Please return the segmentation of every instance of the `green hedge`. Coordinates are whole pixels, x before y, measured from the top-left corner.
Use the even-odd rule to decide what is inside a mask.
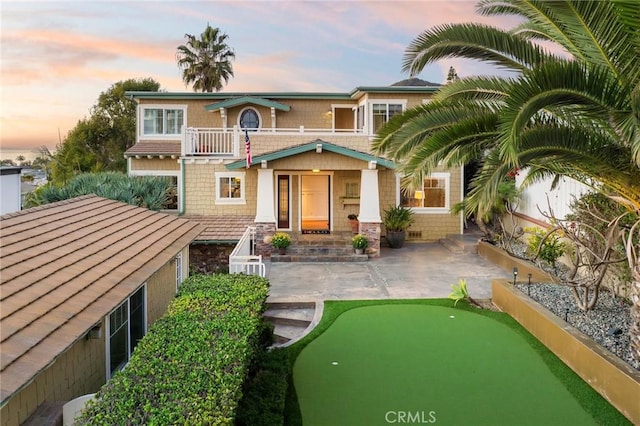
[[[157,321],[137,346],[126,369],[115,374],[109,382],[98,392],[94,401],[89,403],[78,424],[109,425],[232,424],[247,371],[257,351],[262,316],[268,292],[268,280],[259,277],[240,275],[197,275],[189,278],[181,285],[178,296],[170,305],[166,315]]]

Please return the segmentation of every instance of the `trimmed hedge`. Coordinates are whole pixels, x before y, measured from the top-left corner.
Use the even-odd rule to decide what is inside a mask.
[[[77,423],[91,425],[111,425],[232,424],[248,369],[258,349],[262,317],[268,292],[268,280],[259,277],[242,275],[197,275],[189,278],[181,285],[178,295],[169,306],[167,313],[152,326],[147,334],[138,344],[126,369],[115,374],[96,395],[96,399],[90,402]]]
[[[266,350],[259,354],[248,379],[245,383],[245,390],[237,411],[236,426],[271,426],[284,424],[284,413],[287,389],[289,384],[290,368],[290,362],[287,348],[275,348],[270,350]]]

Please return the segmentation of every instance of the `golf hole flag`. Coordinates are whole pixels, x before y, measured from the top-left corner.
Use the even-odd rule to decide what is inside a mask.
[[[246,162],[246,168],[250,168],[252,160],[251,155],[250,140],[247,129],[245,129],[245,142]]]

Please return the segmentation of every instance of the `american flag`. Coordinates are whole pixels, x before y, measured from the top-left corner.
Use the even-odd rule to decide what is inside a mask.
[[[250,144],[250,140],[247,129],[245,129],[245,142],[246,162],[246,168],[250,168],[252,160],[251,153]]]

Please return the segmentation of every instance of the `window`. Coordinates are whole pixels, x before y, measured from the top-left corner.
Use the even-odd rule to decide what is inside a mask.
[[[247,108],[240,112],[239,121],[239,125],[241,129],[245,129],[254,130],[260,128],[260,118],[259,114],[255,109],[251,108]]]
[[[357,130],[363,131],[365,125],[364,121],[365,117],[365,107],[364,105],[360,105],[358,106],[357,115],[357,127],[356,125]]]
[[[107,333],[108,337],[107,348],[107,377],[109,378],[116,372],[122,369],[130,359],[131,354],[138,343],[146,333],[145,296],[145,284],[143,286],[119,306],[108,316],[107,325],[108,329]]]
[[[443,211],[448,211],[449,207],[449,173],[434,173],[423,180],[423,187],[411,193],[404,190],[400,190],[400,203],[402,206],[438,210],[438,212]]]
[[[238,173],[220,172],[216,174],[216,202],[222,204],[244,204],[245,202],[244,173]]]
[[[146,137],[163,136],[175,136],[180,135],[183,124],[185,124],[185,114],[186,108],[182,107],[178,108],[172,107],[168,107],[142,106],[141,120],[142,124],[142,135]]]
[[[178,288],[183,280],[182,271],[182,253],[178,253],[176,257],[175,256],[176,270],[176,289]]]
[[[132,170],[130,173],[131,176],[157,176],[166,178],[169,182],[169,197],[162,209],[162,210],[175,212],[179,209],[180,203],[180,196],[179,173],[178,171],[143,170]]]
[[[359,182],[346,182],[345,185],[345,197],[350,198],[358,198],[360,197],[360,193]]]
[[[400,103],[372,103],[372,113],[373,133],[377,133],[377,132],[383,124],[389,121],[392,117],[401,113],[404,108],[404,104]]]

